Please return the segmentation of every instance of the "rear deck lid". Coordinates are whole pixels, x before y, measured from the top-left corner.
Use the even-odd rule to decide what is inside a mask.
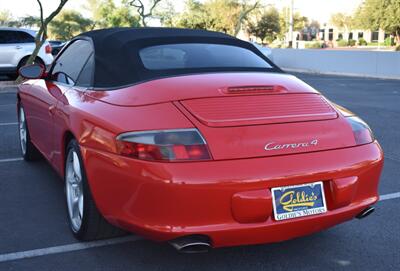
[[[193,99],[181,101],[182,105],[198,120],[203,124],[212,127],[242,126],[247,125],[269,124],[299,122],[334,119],[337,118],[337,113],[319,93],[276,93],[278,94],[250,95],[239,95],[198,99]]]

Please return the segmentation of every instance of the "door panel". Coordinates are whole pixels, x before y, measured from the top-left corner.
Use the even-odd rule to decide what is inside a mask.
[[[28,126],[32,140],[37,147],[48,160],[52,161],[54,154],[54,115],[58,101],[64,92],[68,90],[70,86],[48,82],[44,80],[37,80],[37,83],[33,84],[29,91],[30,93],[23,100],[23,104],[26,109]]]
[[[90,85],[90,80],[80,80],[80,75],[85,64],[93,63],[87,61],[94,52],[89,41],[77,40],[68,44],[62,55],[59,55],[50,70],[46,76],[46,80],[29,80],[25,85],[30,85],[29,91],[24,91],[20,93],[23,105],[26,109],[27,113],[27,121],[31,136],[32,141],[58,171],[62,174],[63,150],[63,138],[66,130],[68,130],[68,116],[64,114],[65,108],[70,109],[65,93],[74,86],[78,87],[81,81]]]
[[[13,61],[16,55],[21,48],[17,49],[18,44],[0,44],[0,68],[12,68],[16,67],[15,63],[12,63],[15,61]]]

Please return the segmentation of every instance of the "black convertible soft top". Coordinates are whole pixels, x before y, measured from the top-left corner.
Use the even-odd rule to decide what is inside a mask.
[[[201,30],[174,28],[157,28],[147,27],[145,28],[115,28],[96,30],[81,34],[74,39],[84,39],[88,40],[92,43],[94,50],[94,70],[92,86],[96,88],[115,88],[132,85],[140,82],[164,77],[207,72],[254,71],[265,72],[282,71],[268,59],[256,48],[251,43],[243,41],[223,33]],[[235,46],[248,49],[268,63],[268,68],[250,67],[223,67],[223,65],[218,65],[218,67],[198,67],[163,69],[148,69],[144,64],[139,54],[141,49],[153,46],[169,44],[191,44],[189,43],[203,44],[218,44]]]

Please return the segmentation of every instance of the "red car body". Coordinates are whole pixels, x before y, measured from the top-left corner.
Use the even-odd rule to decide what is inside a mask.
[[[326,100],[320,93],[292,75],[277,73],[226,72],[197,74],[156,79],[110,91],[89,90],[81,87],[67,86],[45,79],[29,80],[19,86],[18,101],[25,109],[31,140],[59,174],[64,177],[65,152],[69,139],[74,138],[78,141],[91,191],[97,207],[106,220],[116,226],[157,241],[166,241],[189,235],[205,235],[211,239],[213,247],[219,247],[282,241],[316,232],[353,218],[378,200],[378,184],[383,164],[383,153],[376,139],[366,144],[357,144],[352,128],[346,118],[350,113]],[[118,154],[116,136],[129,131],[166,130],[196,128],[206,140],[212,159],[204,161],[169,162],[141,160]],[[311,183],[322,180],[327,208],[325,213],[279,221],[274,219],[271,188]],[[318,139],[318,145],[300,145]]]

